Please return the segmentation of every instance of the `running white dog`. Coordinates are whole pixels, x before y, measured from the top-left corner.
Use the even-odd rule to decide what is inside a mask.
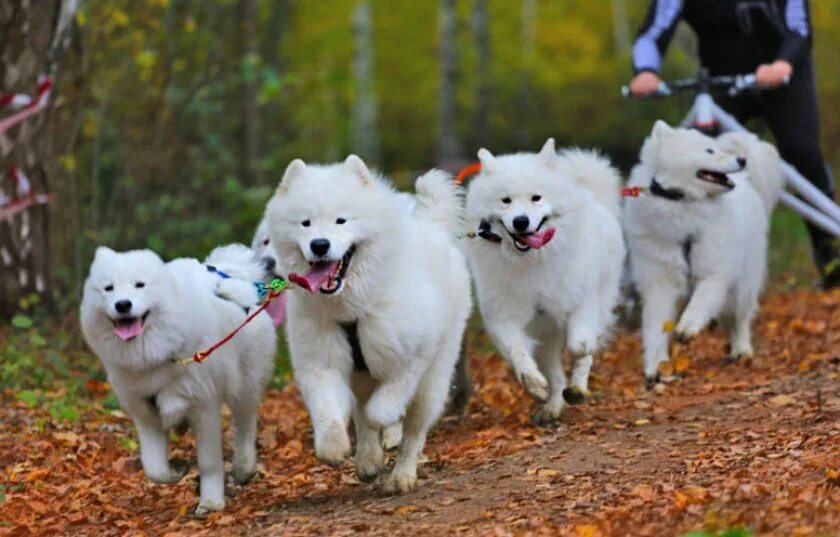
[[[238,334],[201,364],[179,365],[175,360],[187,358],[219,341],[246,318],[247,312],[257,305],[257,291],[251,281],[224,278],[193,259],[179,259],[165,264],[154,252],[142,250],[119,253],[101,246],[97,251],[86,282],[81,307],[81,322],[86,341],[102,361],[122,408],[134,421],[139,439],[142,465],[147,476],[157,483],[175,483],[183,476],[186,470],[173,467],[168,460],[168,432],[186,420],[196,435],[200,476],[200,502],[195,513],[200,516],[224,507],[224,469],[222,451],[221,406],[224,401],[231,409],[236,430],[233,474],[237,483],[245,483],[256,471],[257,406],[272,369],[276,345],[275,332],[267,315],[259,315]],[[259,267],[253,268],[217,251],[216,260],[229,262],[228,271],[237,266],[245,273],[259,272]]]
[[[316,457],[329,464],[339,464],[351,451],[347,429],[352,411],[356,432],[356,474],[363,480],[374,479],[386,464],[379,432],[402,420],[404,431],[394,469],[383,485],[387,491],[404,492],[416,487],[416,467],[428,432],[443,410],[471,304],[468,268],[455,238],[460,227],[461,207],[456,188],[447,173],[432,171],[417,180],[416,207],[410,212],[388,182],[369,171],[361,159],[351,154],[344,163],[329,165],[307,165],[296,159],[288,167],[267,212],[271,241],[278,254],[278,268],[311,293],[296,291],[289,294],[287,328],[294,371],[313,423]]]
[[[658,366],[669,358],[667,325],[676,319],[679,301],[690,298],[676,325],[676,336],[681,339],[693,337],[718,316],[729,331],[732,358],[753,355],[750,326],[758,308],[758,298],[765,279],[768,219],[783,186],[783,178],[778,155],[773,147],[749,134],[726,134],[715,140],[693,130],[674,129],[659,120],[641,150],[640,162],[631,173],[630,186],[645,190],[645,195],[625,202],[624,218],[633,278],[643,300],[642,333],[644,348],[644,373],[650,385],[659,379]]]
[[[574,149],[556,153],[554,139],[549,139],[539,154],[523,153],[495,157],[485,149],[480,149],[481,173],[471,181],[467,198],[468,223],[478,233],[469,243],[468,251],[483,320],[499,351],[512,367],[517,378],[531,395],[546,402],[533,418],[540,423],[548,423],[559,418],[565,402],[580,403],[588,393],[588,380],[594,354],[598,352],[613,323],[613,309],[617,302],[625,252],[619,220],[619,175],[609,162],[595,153]],[[567,387],[562,357],[564,346],[573,356],[571,387]]]

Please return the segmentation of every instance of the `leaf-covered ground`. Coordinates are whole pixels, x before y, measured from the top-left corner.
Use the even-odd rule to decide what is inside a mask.
[[[755,331],[757,357],[749,363],[723,366],[724,340],[717,329],[676,350],[673,366],[682,378],[651,393],[642,388],[636,335],[620,335],[597,365],[593,398],[584,406],[570,408],[556,429],[529,426],[531,404],[481,335],[471,338],[470,353],[476,388],[465,418],[443,420],[428,442],[419,491],[391,498],[372,485],[357,483],[349,460],[340,470],[327,467],[314,460],[307,417],[295,387],[269,392],[261,410],[261,475],[246,487],[231,487],[227,510],[200,521],[189,516],[197,501],[195,470],[176,486],[153,485],[142,476],[130,421],[120,414],[91,409],[77,423],[56,422],[7,392],[0,413],[0,475],[6,495],[0,506],[0,535],[160,535],[453,534],[676,535],[701,528],[713,534],[721,528],[745,527],[756,534],[795,535],[838,535],[840,528],[840,294],[803,291],[768,296]],[[174,456],[195,461],[190,434],[174,441]]]

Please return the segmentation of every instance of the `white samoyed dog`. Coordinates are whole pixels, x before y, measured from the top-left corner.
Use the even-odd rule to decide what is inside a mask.
[[[352,414],[356,435],[356,475],[363,480],[372,480],[384,469],[385,459],[379,432],[402,421],[403,433],[394,469],[383,485],[387,491],[405,492],[416,486],[416,468],[429,430],[443,411],[470,308],[470,284],[467,264],[455,238],[461,226],[462,210],[457,190],[448,174],[435,170],[417,179],[416,208],[407,212],[405,199],[396,194],[389,182],[371,172],[360,158],[352,154],[342,163],[330,165],[307,165],[299,159],[290,163],[267,210],[270,240],[278,254],[278,268],[306,290],[289,293],[287,331],[294,371],[313,424],[316,456],[327,464],[339,464],[351,451],[348,426]]]
[[[485,149],[478,151],[482,171],[470,183],[467,199],[468,226],[477,232],[468,245],[468,253],[483,321],[500,353],[512,367],[517,378],[531,395],[546,402],[533,418],[539,423],[548,423],[559,418],[565,403],[580,403],[588,393],[588,380],[593,359],[613,325],[613,309],[618,301],[625,251],[619,220],[619,175],[606,159],[593,152],[571,149],[556,153],[554,139],[549,139],[540,152],[495,156]],[[565,347],[573,358],[571,384],[568,388],[562,358]]]
[[[758,299],[765,279],[768,221],[784,183],[779,157],[774,147],[747,133],[732,133],[713,139],[694,130],[676,129],[659,120],[642,148],[639,163],[632,172],[629,185],[644,190],[644,195],[625,201],[623,220],[630,253],[632,277],[643,300],[642,333],[644,348],[643,369],[649,385],[659,380],[658,366],[669,359],[669,325],[675,323],[676,338],[685,339],[696,335],[718,316],[729,332],[731,358],[753,355],[750,325],[758,309]],[[686,299],[687,304],[678,317],[679,304]]]
[[[195,513],[200,516],[224,507],[224,469],[222,449],[221,406],[224,402],[230,407],[236,429],[233,474],[237,483],[245,483],[256,471],[257,406],[272,370],[276,346],[276,335],[269,316],[261,314],[201,364],[182,365],[176,362],[210,347],[241,323],[258,302],[257,290],[251,281],[224,277],[193,259],[179,259],[166,263],[154,252],[141,250],[119,253],[101,246],[97,251],[86,282],[81,307],[81,322],[86,342],[102,361],[122,408],[133,420],[137,430],[143,469],[150,479],[159,483],[176,483],[187,470],[174,467],[168,459],[168,438],[170,430],[185,421],[195,433],[200,477],[200,501]],[[260,268],[219,251],[213,258],[231,272],[239,270],[244,274],[257,274]]]

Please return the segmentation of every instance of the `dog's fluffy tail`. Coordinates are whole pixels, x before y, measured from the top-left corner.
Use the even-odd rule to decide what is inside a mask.
[[[725,151],[746,158],[747,162],[746,169],[750,182],[759,194],[768,215],[771,213],[784,187],[785,181],[779,155],[776,149],[773,145],[760,140],[755,134],[743,132],[729,132],[718,137],[718,142]]]
[[[463,199],[459,188],[454,181],[451,175],[441,170],[433,169],[417,179],[415,189],[417,193],[414,214],[420,217],[429,219],[437,223],[453,234],[458,235],[463,231]]]
[[[591,192],[597,201],[618,218],[620,214],[620,197],[619,192],[621,181],[621,177],[617,169],[613,167],[609,160],[598,152],[593,150],[587,150],[576,148],[563,149],[559,154],[559,159],[561,171],[568,176],[573,178],[578,184]]]

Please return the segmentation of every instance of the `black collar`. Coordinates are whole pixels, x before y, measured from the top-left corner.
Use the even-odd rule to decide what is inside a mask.
[[[668,188],[659,183],[655,177],[653,177],[650,184],[649,191],[652,195],[673,201],[678,201],[684,199],[685,195],[682,190],[674,188]]]
[[[492,231],[490,223],[487,220],[483,219],[480,221],[479,228],[477,234],[480,237],[491,242],[500,243],[502,242],[502,237]]]

